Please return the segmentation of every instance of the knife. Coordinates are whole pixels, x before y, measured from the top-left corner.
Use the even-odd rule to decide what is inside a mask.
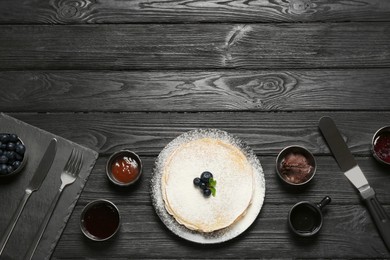
[[[43,181],[47,175],[52,164],[56,153],[57,145],[57,141],[54,137],[50,143],[45,152],[40,162],[38,167],[35,172],[29,184],[25,190],[25,194],[23,198],[20,202],[17,209],[14,214],[1,240],[0,245],[0,257],[2,253],[13,230],[27,202],[31,194],[39,189]]]
[[[359,191],[362,198],[366,204],[388,250],[390,250],[390,219],[376,197],[375,191],[369,184],[362,171],[358,165],[343,139],[334,122],[330,117],[322,117],[319,122],[319,127],[327,143],[337,162],[344,174],[349,180]]]

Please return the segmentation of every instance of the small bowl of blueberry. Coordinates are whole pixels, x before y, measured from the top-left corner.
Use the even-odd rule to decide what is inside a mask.
[[[20,172],[26,163],[27,158],[26,153],[26,149],[25,145],[21,139],[15,134],[5,133],[1,133],[0,136],[0,177],[7,177],[12,176]]]

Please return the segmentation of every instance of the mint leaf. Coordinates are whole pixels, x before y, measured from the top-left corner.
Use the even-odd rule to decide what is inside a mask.
[[[215,179],[211,178],[209,180],[209,186],[211,187],[215,187],[217,183]]]
[[[215,187],[210,186],[210,189],[213,197],[215,197],[216,193],[216,191]]]
[[[212,193],[212,197],[213,195],[215,198],[216,192],[216,187],[215,189],[217,182],[215,179],[211,178],[209,180],[209,189],[210,189]]]

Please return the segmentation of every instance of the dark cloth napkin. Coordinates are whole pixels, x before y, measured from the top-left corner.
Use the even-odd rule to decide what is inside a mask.
[[[78,177],[75,182],[65,188],[55,210],[46,230],[34,255],[34,259],[49,259],[61,235],[78,199],[90,173],[95,165],[98,153],[88,148],[82,146],[60,137],[1,113],[0,116],[0,133],[15,133],[22,139],[26,147],[27,163],[21,172],[15,176],[0,179],[0,235],[3,235],[10,220],[25,193],[25,189],[32,178],[44,153],[52,138],[57,138],[57,151],[52,165],[49,172],[38,191],[32,193],[23,211],[7,244],[1,257],[3,259],[23,259],[35,236],[61,184],[60,175],[66,163],[73,148],[77,149],[83,153],[83,165]]]

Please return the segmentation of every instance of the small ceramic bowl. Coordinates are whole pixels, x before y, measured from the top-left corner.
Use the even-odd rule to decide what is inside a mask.
[[[106,165],[106,173],[110,181],[116,185],[121,186],[129,186],[135,183],[140,177],[142,173],[143,165],[141,160],[139,156],[135,152],[128,150],[122,150],[112,154],[109,158]]]
[[[303,237],[309,237],[317,234],[321,230],[323,223],[324,219],[322,211],[325,206],[331,202],[331,198],[327,195],[321,202],[316,204],[308,201],[303,201],[299,202],[292,207],[289,212],[288,217],[288,223],[292,232],[297,235]]]
[[[8,160],[7,163],[1,163],[0,161],[0,167],[4,167],[1,165],[5,165],[8,167],[13,167],[13,163],[16,161],[20,161],[20,165],[12,171],[7,173],[4,173],[0,172],[0,178],[9,177],[16,175],[21,172],[21,171],[24,167],[26,165],[27,159],[27,154],[25,145],[21,138],[18,137],[16,142],[20,142],[23,146],[24,150],[23,154],[20,154],[16,149],[14,150],[9,150],[8,148],[2,149],[0,149],[1,151],[0,157],[4,156],[8,158],[6,159],[9,160],[9,155],[5,155],[5,153],[9,153],[9,152],[13,153],[13,157],[12,162],[10,164]],[[21,160],[15,159],[15,156],[23,157]]]
[[[104,241],[109,239],[115,235],[118,231],[120,226],[121,221],[119,211],[115,204],[108,200],[100,199],[91,202],[85,206],[82,212],[80,219],[80,227],[83,234],[88,238],[94,241]]]
[[[314,157],[312,153],[305,148],[301,146],[288,146],[281,151],[278,155],[276,161],[276,170],[277,174],[283,182],[289,185],[297,186],[301,186],[306,184],[311,181],[315,174],[316,170],[316,162]]]
[[[374,158],[381,163],[387,166],[390,166],[390,126],[385,126],[381,128],[373,135],[373,136],[371,144],[371,150]]]

